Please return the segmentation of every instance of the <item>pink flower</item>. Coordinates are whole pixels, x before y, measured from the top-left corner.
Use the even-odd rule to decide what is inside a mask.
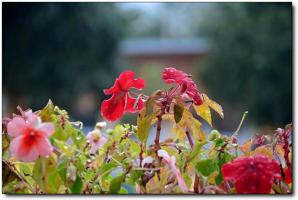
[[[90,153],[95,154],[98,148],[99,148],[103,145],[104,145],[107,140],[106,138],[101,135],[100,130],[96,129],[92,131],[87,134],[86,139],[87,137],[87,141],[91,146]]]
[[[162,77],[165,83],[170,84],[174,83],[178,84],[180,91],[179,91],[181,96],[187,99],[189,99],[193,101],[195,105],[200,105],[204,102],[203,101],[199,92],[196,85],[192,79],[190,78],[191,76],[185,73],[184,72],[171,67],[164,69]]]
[[[110,121],[114,121],[120,118],[125,112],[129,112],[133,113],[137,112],[142,109],[144,103],[141,98],[135,98],[131,97],[129,90],[131,88],[135,88],[139,90],[144,89],[144,80],[140,78],[135,80],[134,75],[135,75],[133,71],[123,71],[120,75],[116,80],[114,86],[108,89],[105,89],[104,92],[107,95],[113,95],[110,99],[103,101],[101,107],[101,113],[104,118]]]
[[[12,155],[17,159],[25,162],[29,162],[33,161],[37,159],[39,155],[42,156],[49,156],[53,149],[48,139],[48,137],[52,135],[54,130],[54,125],[51,123],[41,123],[41,119],[35,114],[31,110],[24,113],[23,117],[19,116],[15,116],[7,125],[7,129],[8,135],[12,136],[13,140],[11,141],[9,149]]]
[[[271,160],[267,157],[258,155],[253,157],[241,157],[223,165],[221,170],[224,178],[224,180],[229,180],[234,182],[237,193],[248,194],[266,194],[270,193],[274,178],[281,179],[281,173],[279,165],[273,160]]]
[[[172,174],[176,176],[178,184],[180,188],[183,192],[188,192],[188,188],[184,181],[184,180],[179,170],[176,166],[176,158],[175,156],[171,156],[171,158],[169,155],[165,150],[161,149],[159,150],[158,151],[158,156],[163,158],[163,162],[168,165],[169,165],[172,171]]]

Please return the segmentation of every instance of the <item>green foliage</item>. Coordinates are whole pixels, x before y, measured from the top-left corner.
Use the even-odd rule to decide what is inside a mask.
[[[54,3],[22,4],[23,3],[12,4],[8,3],[3,6],[3,29],[4,33],[3,44],[3,48],[6,53],[3,57],[3,88],[8,94],[12,106],[17,106],[19,99],[24,98],[35,109],[39,109],[48,98],[49,95],[62,106],[74,114],[73,105],[74,101],[78,95],[78,91],[88,89],[97,94],[100,89],[93,89],[93,84],[104,88],[111,83],[111,77],[120,69],[113,67],[114,60],[112,59],[116,50],[118,42],[123,36],[126,26],[120,26],[126,23],[125,16],[121,15],[115,3],[95,4],[76,3],[71,5],[66,3]],[[74,81],[74,77],[79,77],[79,79]]]
[[[145,145],[148,138],[149,130],[151,126],[152,119],[152,115],[148,115],[150,116],[146,116],[143,118],[138,118],[137,123],[138,128],[137,131],[138,138],[139,138]]]
[[[184,105],[185,107],[183,99],[179,96],[177,96],[175,97],[176,103],[174,105],[174,118],[176,123],[179,123],[182,118],[184,109]]]
[[[281,4],[277,3],[235,3],[215,4],[211,4],[212,13],[207,16],[202,22],[199,27],[199,35],[207,39],[209,46],[208,57],[205,62],[200,64],[198,75],[202,80],[211,95],[216,96],[218,101],[225,105],[226,110],[240,110],[234,115],[241,115],[242,110],[249,110],[251,117],[248,119],[256,124],[263,125],[278,125],[292,121],[292,76],[293,72],[292,61],[292,14],[293,10],[291,3],[285,3]],[[225,124],[225,129],[230,129],[235,125]],[[230,111],[228,114],[233,115]]]
[[[72,185],[70,189],[73,194],[77,194],[81,193],[83,187],[83,183],[80,177],[78,176],[77,176],[75,181]]]
[[[196,167],[197,172],[201,173],[202,175],[207,177],[208,176],[213,172],[217,170],[218,170],[218,168],[216,160],[212,159],[204,159],[206,160],[201,160],[197,162]]]
[[[116,176],[118,177],[113,178],[110,184],[110,193],[115,194],[117,194],[120,189],[121,189],[121,185],[124,180],[125,176],[125,174],[121,174],[121,175]]]

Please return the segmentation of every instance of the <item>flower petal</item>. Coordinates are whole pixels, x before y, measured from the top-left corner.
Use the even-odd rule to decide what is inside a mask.
[[[39,137],[37,140],[36,145],[39,155],[44,156],[48,156],[52,153],[53,149],[48,139],[44,137]]]
[[[140,78],[136,79],[134,78],[135,74],[133,71],[127,70],[120,74],[118,81],[119,81],[120,86],[122,90],[129,90],[131,88],[135,88],[140,90],[144,88],[145,83],[143,79]]]
[[[273,182],[273,178],[280,178],[280,172],[279,165],[275,161],[268,158],[269,157],[257,155],[252,157],[244,157],[238,158],[230,162],[223,165],[222,169],[222,173],[225,180],[230,180],[234,182],[237,193],[254,194],[265,194],[270,193]]]
[[[27,126],[24,119],[21,117],[14,117],[7,125],[7,131],[10,136],[16,137],[24,133],[25,130],[26,132]]]
[[[120,85],[121,85],[121,88],[125,90],[129,88],[128,87],[127,84],[133,80],[135,75],[135,73],[133,71],[127,70],[123,72],[122,72],[119,76],[118,80]]]
[[[49,122],[45,122],[47,123],[43,123],[38,127],[38,131],[40,131],[44,136],[48,137],[52,135],[55,129],[54,124]]]
[[[36,114],[32,113],[31,109],[29,112],[28,110],[25,114],[26,118],[26,122],[33,128],[38,126],[41,122],[41,119]]]
[[[27,153],[28,154],[23,154],[21,158],[19,159],[22,160],[24,162],[31,162],[37,159],[39,155],[39,153],[35,145],[31,147]]]
[[[10,151],[14,157],[18,160],[26,162],[29,162],[33,161],[37,158],[39,154],[35,146],[36,145],[30,145],[32,146],[25,145],[25,137],[23,136],[19,136],[15,138],[14,138],[10,144]]]
[[[162,77],[165,83],[171,84],[172,83],[176,83],[181,84],[183,79],[189,76],[187,75],[189,74],[187,74],[182,71],[176,69],[172,67],[167,67],[169,68],[165,68],[163,72]]]
[[[129,88],[134,88],[139,90],[143,89],[145,85],[145,81],[143,79],[139,78],[138,79],[134,79],[131,81],[127,83],[126,87]]]
[[[121,90],[120,84],[118,78],[117,78],[114,84],[111,88],[107,89],[105,89],[103,90],[104,94],[109,95],[113,94],[114,93],[119,93]]]
[[[105,137],[101,136],[97,143],[98,148],[99,148],[106,143],[107,139]]]
[[[138,99],[130,97],[128,93],[126,96],[126,100],[125,111],[133,113],[140,111],[143,107],[144,103],[142,99],[140,98]]]
[[[12,140],[10,144],[9,149],[12,155],[18,159],[19,157],[19,152],[18,154],[19,149],[22,149],[21,143],[23,138],[22,134],[21,136],[16,137]]]
[[[123,114],[124,112],[125,100],[123,97],[114,94],[110,99],[106,100],[103,101],[101,105],[101,114],[106,120],[111,121],[115,121],[120,118]]]

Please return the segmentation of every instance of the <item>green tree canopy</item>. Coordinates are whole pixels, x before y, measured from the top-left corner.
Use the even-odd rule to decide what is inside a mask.
[[[200,75],[204,84],[208,89],[208,92],[218,99],[225,107],[228,106],[234,109],[239,109],[239,113],[249,110],[249,119],[259,124],[281,125],[292,121],[292,7],[290,3],[225,3],[223,4],[214,4],[214,10],[206,19],[200,28],[200,34],[209,39],[210,49],[208,58],[204,64],[204,66],[200,66]]]

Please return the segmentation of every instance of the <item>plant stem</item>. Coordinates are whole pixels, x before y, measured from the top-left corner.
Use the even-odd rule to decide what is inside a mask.
[[[194,191],[197,195],[199,192],[199,178],[196,174],[195,176],[194,185]]]
[[[237,129],[233,134],[232,136],[237,136],[240,129],[243,123],[245,118],[246,118],[246,116],[248,113],[248,111],[245,111],[239,124]]]
[[[139,165],[140,169],[142,167],[143,155],[143,146],[141,142],[140,147],[141,150],[139,156],[140,161]]]
[[[194,185],[194,192],[198,194],[199,192],[199,178],[196,174],[195,176]],[[191,147],[192,149],[194,144],[190,134],[188,130],[185,132],[188,139],[189,143]]]
[[[161,125],[162,121],[162,117],[164,113],[164,107],[163,109],[162,107],[161,112],[157,117],[158,121],[157,122],[156,137],[155,140],[156,150],[159,150],[160,149],[160,145],[159,141],[160,139]]]
[[[193,141],[190,135],[189,131],[186,131],[186,135],[188,139],[189,143],[191,147],[192,148],[193,148],[193,144],[194,146]]]

